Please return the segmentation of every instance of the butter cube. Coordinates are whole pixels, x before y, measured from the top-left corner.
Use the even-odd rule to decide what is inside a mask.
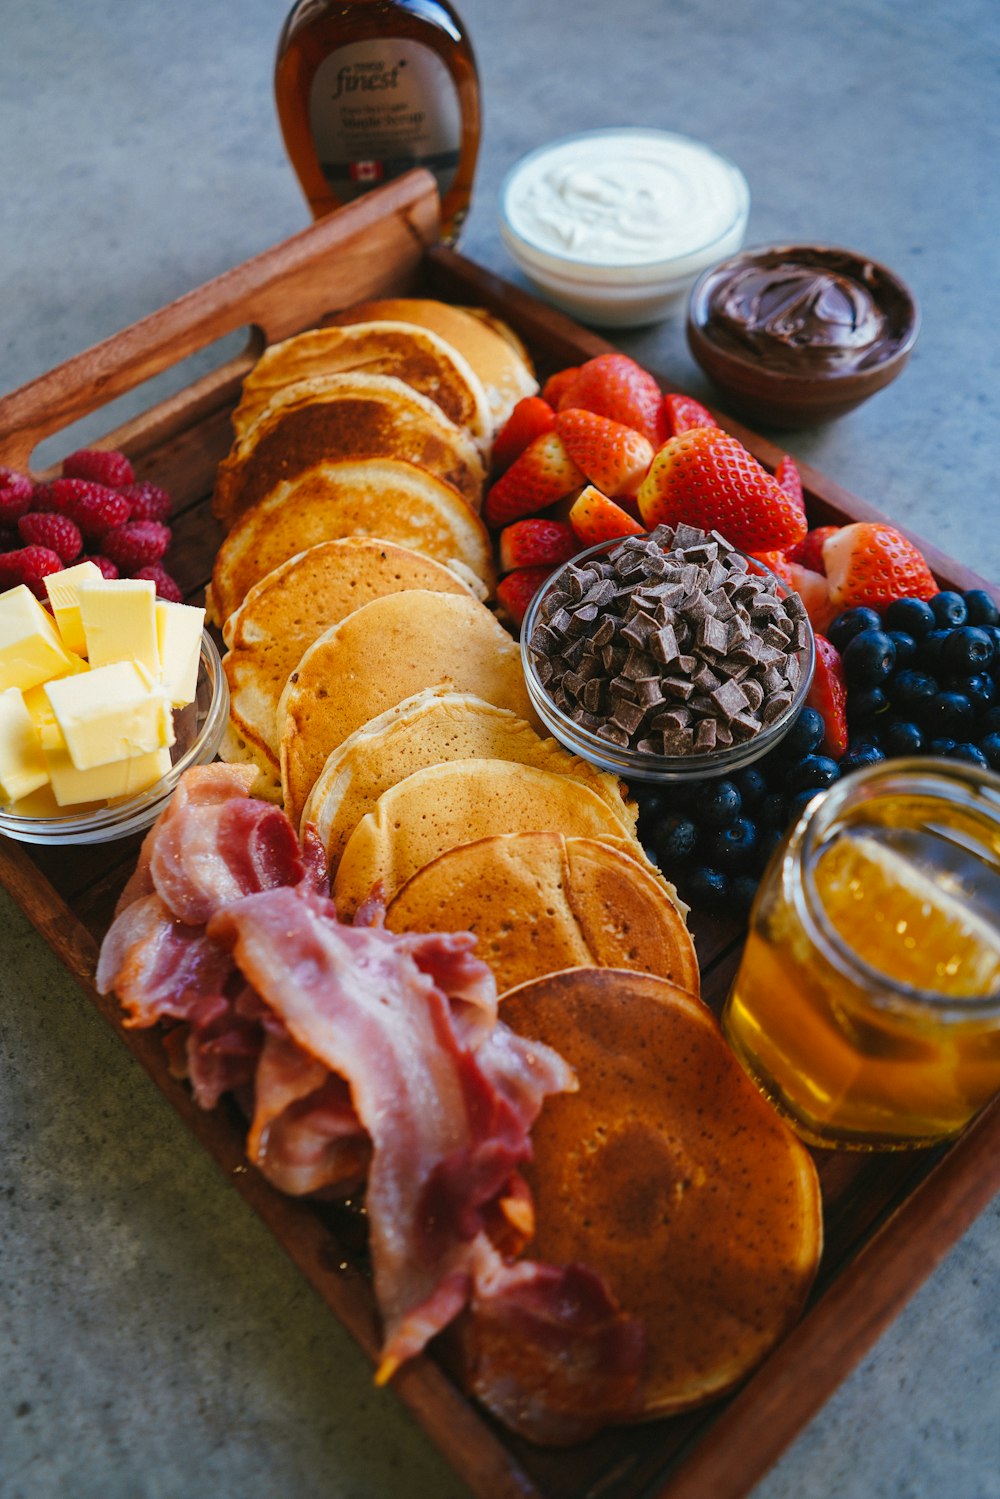
[[[19,585],[0,595],[0,691],[12,687],[26,689],[55,677],[60,677],[73,670],[73,657],[65,648],[50,616],[25,585]]]
[[[47,784],[49,777],[41,745],[20,690],[14,686],[0,693],[0,793],[7,802],[14,802]]]
[[[156,627],[155,586],[150,580],[128,579],[105,580],[102,576],[99,581],[83,583],[77,590],[89,661],[94,668],[124,661],[139,661],[155,678],[159,673],[160,666]]]
[[[169,747],[174,741],[172,711],[167,693],[136,660],[95,667],[83,674],[48,683],[46,691],[69,756],[77,771]]]
[[[193,701],[196,693],[205,609],[158,599],[155,606],[161,680],[175,707],[185,706]]]
[[[62,642],[68,649],[80,656],[87,655],[87,648],[78,596],[79,586],[89,583],[100,583],[104,581],[103,575],[95,563],[87,561],[50,575],[45,580],[46,589]]]
[[[133,795],[153,785],[171,768],[170,749],[164,748],[82,770],[75,766],[67,749],[63,747],[45,750],[47,773],[56,802],[61,807]]]

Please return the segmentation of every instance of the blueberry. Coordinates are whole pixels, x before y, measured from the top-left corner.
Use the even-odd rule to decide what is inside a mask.
[[[758,843],[757,856],[757,868],[762,871],[770,861],[775,852],[782,844],[785,836],[787,821],[786,815],[786,822],[779,826],[770,826],[762,829]]]
[[[965,591],[963,595],[966,605],[969,624],[980,626],[985,625],[995,625],[1000,623],[1000,611],[994,599],[984,590],[975,589]]]
[[[737,908],[744,912],[749,912],[759,887],[759,882],[756,876],[740,874],[731,881],[730,892],[731,899]]]
[[[695,800],[694,815],[709,828],[723,827],[741,812],[742,800],[739,791],[733,781],[726,779],[721,779],[706,784],[698,793]]]
[[[697,865],[690,871],[685,884],[685,891],[693,905],[713,909],[724,905],[729,893],[729,878],[721,871],[708,865]]]
[[[808,790],[825,789],[837,780],[839,772],[837,762],[826,756],[810,754],[789,768],[787,780],[788,789],[792,793]]]
[[[950,679],[944,684],[947,690],[962,692],[972,700],[974,709],[978,712],[988,708],[992,705],[997,695],[997,686],[990,674],[984,671],[968,677],[957,677]]]
[[[957,743],[949,753],[948,758],[957,759],[977,766],[982,769],[990,769],[988,758],[979,746],[967,741]]]
[[[778,792],[771,792],[763,800],[758,809],[758,822],[762,827],[784,829],[788,821],[788,810],[787,801],[784,795]]]
[[[912,634],[899,630],[894,630],[886,632],[895,645],[895,666],[897,670],[913,665],[917,656],[917,642]]]
[[[658,854],[658,862],[665,867],[689,857],[696,845],[698,838],[698,830],[696,825],[691,819],[675,814],[668,814],[659,821],[652,834],[652,843]]]
[[[906,669],[896,674],[888,683],[887,694],[891,706],[903,715],[908,716],[936,695],[939,689],[938,680],[926,672],[913,669]]]
[[[929,602],[938,627],[943,628],[960,626],[966,623],[968,615],[965,599],[959,592],[944,590],[933,596]]]
[[[952,737],[938,737],[930,740],[926,747],[926,753],[935,757],[948,757],[955,748],[957,741]]]
[[[945,641],[949,638],[951,631],[946,628],[936,628],[924,637],[918,644],[917,663],[920,668],[932,674],[940,674],[942,670],[942,652]]]
[[[914,598],[903,598],[892,602],[887,608],[884,615],[884,623],[887,630],[894,631],[904,631],[917,639],[921,638],[935,628],[935,616],[929,604],[922,600]]]
[[[869,740],[861,740],[856,743],[851,743],[839,763],[841,773],[859,769],[880,763],[887,757],[881,748]]]
[[[985,630],[972,626],[961,626],[951,631],[941,647],[941,661],[946,672],[952,675],[971,675],[989,667],[995,655],[994,641]]]
[[[966,694],[942,690],[921,705],[917,716],[920,723],[931,735],[949,737],[964,735],[972,729],[975,716],[971,700]]]
[[[805,808],[819,793],[821,788],[814,787],[801,789],[788,797],[789,812],[789,826],[793,825],[798,819]]]
[[[740,793],[743,807],[749,811],[756,809],[767,794],[767,781],[761,770],[754,766],[749,766],[738,772],[732,778]]]
[[[877,686],[889,677],[896,663],[895,645],[890,636],[880,629],[865,629],[860,631],[847,642],[842,653],[843,667],[848,683],[863,686]]]
[[[881,620],[876,611],[862,606],[842,612],[831,623],[826,633],[827,637],[839,652],[843,652],[848,642],[861,631],[871,629],[877,630],[881,628]]]
[[[920,728],[913,721],[899,719],[891,722],[883,726],[880,732],[881,745],[887,756],[898,756],[903,757],[918,754],[924,747],[925,737]]]
[[[979,746],[989,765],[994,770],[1000,770],[1000,732],[993,730],[982,737],[979,742]]]
[[[851,721],[866,726],[871,725],[876,718],[885,711],[888,705],[888,696],[881,686],[855,688],[848,695],[848,714]]]
[[[652,825],[659,816],[666,810],[667,802],[663,793],[658,790],[647,790],[638,785],[633,789],[638,808],[639,818],[645,823]]]
[[[814,752],[822,742],[825,732],[825,724],[822,714],[814,708],[807,706],[800,711],[782,742],[780,747],[782,759],[786,757],[797,759]]]
[[[724,828],[714,831],[708,839],[705,851],[711,865],[727,873],[734,873],[744,868],[749,864],[756,849],[758,840],[758,830],[756,824],[747,817],[737,816]]]

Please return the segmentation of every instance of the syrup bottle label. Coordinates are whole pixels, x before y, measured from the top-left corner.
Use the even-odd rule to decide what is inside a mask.
[[[420,43],[403,39],[377,39],[347,44],[329,54],[315,72],[309,99],[310,124],[321,169],[338,201],[350,201],[382,181],[390,180],[419,165],[434,173],[442,197],[453,182],[460,158],[461,118],[459,95],[448,69],[436,52]]]

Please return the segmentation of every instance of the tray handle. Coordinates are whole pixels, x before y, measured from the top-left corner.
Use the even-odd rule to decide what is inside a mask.
[[[319,322],[327,312],[404,287],[439,234],[440,206],[434,178],[420,168],[376,190],[245,263],[226,272],[9,394],[0,403],[0,462],[26,471],[37,444],[240,327],[252,325],[269,344]]]

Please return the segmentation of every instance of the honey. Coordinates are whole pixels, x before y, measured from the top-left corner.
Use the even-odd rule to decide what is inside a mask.
[[[807,809],[765,876],[751,918],[746,948],[722,1019],[737,1055],[756,1082],[811,1144],[887,1148],[931,1143],[957,1133],[1000,1087],[1000,779],[952,761],[893,761],[847,778]]]
[[[473,51],[459,17],[443,0],[298,0],[287,19],[279,41],[275,70],[276,105],[286,148],[316,219],[419,165],[433,172],[441,198],[442,239],[453,242],[468,211],[480,137],[479,80]]]

